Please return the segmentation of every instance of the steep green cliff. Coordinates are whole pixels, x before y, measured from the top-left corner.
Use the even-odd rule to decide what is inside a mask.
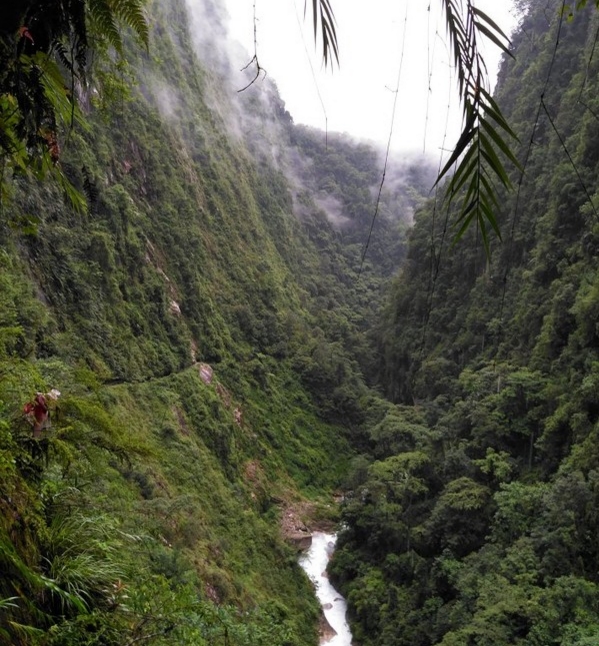
[[[507,645],[594,644],[599,640],[598,443],[598,383],[597,284],[598,185],[597,166],[597,32],[599,16],[594,5],[575,12],[571,19],[560,13],[562,2],[526,1],[526,13],[514,37],[514,59],[503,62],[496,98],[521,141],[519,156],[526,172],[512,174],[513,192],[502,194],[498,214],[503,236],[488,260],[473,230],[464,241],[452,246],[454,214],[431,202],[417,214],[403,270],[393,287],[381,327],[381,383],[388,395],[401,405],[381,416],[371,435],[373,446],[354,473],[343,516],[349,528],[342,533],[332,572],[348,597],[359,643],[385,645]]]
[[[185,3],[179,0],[148,6],[152,27],[149,52],[127,51],[130,69],[95,79],[80,97],[86,124],[64,132],[59,167],[88,200],[88,213],[72,210],[58,186],[17,175],[5,186],[0,223],[0,644],[315,644],[318,613],[311,589],[296,563],[296,551],[281,538],[281,518],[292,518],[291,531],[302,532],[302,518],[293,512],[295,503],[306,498],[314,500],[312,516],[330,521],[329,497],[340,482],[351,455],[351,443],[361,441],[367,391],[363,371],[374,376],[373,345],[364,332],[371,328],[383,282],[403,255],[402,234],[423,185],[421,164],[405,169],[410,178],[386,193],[378,226],[389,234],[374,244],[359,281],[360,257],[374,208],[374,187],[381,171],[376,151],[335,136],[295,127],[271,84],[252,87],[233,103],[226,60],[219,57],[215,40],[210,54],[200,55]],[[210,15],[212,31],[220,38],[218,14]]]

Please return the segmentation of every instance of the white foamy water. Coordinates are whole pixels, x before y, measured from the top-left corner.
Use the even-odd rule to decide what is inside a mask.
[[[321,645],[334,646],[352,646],[352,636],[346,620],[346,601],[331,585],[326,574],[326,568],[329,560],[333,553],[337,535],[314,532],[312,539],[312,544],[310,548],[300,559],[299,563],[316,587],[316,595],[323,608],[325,616],[332,628],[336,631],[337,635],[328,640],[321,641]]]

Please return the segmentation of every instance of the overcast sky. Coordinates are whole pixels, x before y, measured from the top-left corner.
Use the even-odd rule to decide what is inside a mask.
[[[278,85],[280,93],[295,121],[331,131],[347,132],[357,138],[371,139],[385,146],[390,135],[394,100],[399,75],[399,92],[392,138],[392,149],[437,154],[443,144],[446,128],[448,104],[452,106],[447,133],[447,148],[454,144],[461,124],[457,93],[449,61],[439,0],[428,0],[330,0],[336,16],[340,53],[340,68],[325,70],[315,47],[310,13],[304,20],[304,0],[255,0],[258,56],[261,65]],[[226,0],[230,16],[230,35],[249,51],[248,61],[254,53],[253,0]],[[506,32],[510,32],[516,22],[511,0],[477,0],[476,5],[491,16]],[[496,69],[499,59],[497,49],[489,45],[485,49],[490,71]],[[244,78],[240,73],[240,88]]]

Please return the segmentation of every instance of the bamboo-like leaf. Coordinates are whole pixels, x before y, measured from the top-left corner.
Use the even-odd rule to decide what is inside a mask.
[[[448,190],[453,195],[457,194],[465,183],[472,175],[474,173],[479,162],[476,155],[477,151],[477,146],[472,145],[452,178],[448,186]]]
[[[484,101],[480,100],[480,105],[486,114],[488,114],[506,133],[510,135],[510,137],[518,141],[518,137],[509,125],[503,116],[499,107],[490,94],[483,88],[481,88],[480,92]]]
[[[485,120],[481,118],[480,124],[490,136],[501,151],[518,170],[522,170],[520,163],[504,140],[499,135],[493,127]]]
[[[458,78],[458,85],[460,94],[463,94],[463,90],[466,77],[466,68],[468,67],[463,65],[463,58],[466,54],[467,50],[465,46],[466,38],[466,30],[462,21],[458,8],[454,6],[452,0],[441,0],[445,9],[446,21],[446,25],[450,42],[450,48],[453,54],[454,62]]]
[[[493,171],[505,188],[509,188],[510,186],[509,180],[505,174],[505,169],[501,166],[501,171],[497,172],[496,168],[492,168]],[[489,166],[493,167],[495,161],[490,154],[488,150],[481,146],[481,157]]]
[[[454,149],[448,161],[440,172],[434,185],[435,187],[451,168],[456,161],[457,161],[464,151],[473,140],[475,135],[473,128],[476,120],[476,116],[473,112],[470,116]]]
[[[326,14],[326,21],[329,25],[333,25],[335,21],[334,16],[329,0],[320,0],[321,18]]]
[[[479,218],[478,222],[479,228],[481,235],[486,256],[489,257],[490,253],[490,247],[489,240],[487,232],[486,227],[483,221]]]
[[[472,11],[479,19],[476,23],[477,29],[498,46],[501,51],[508,55],[510,58],[514,58],[508,47],[510,40],[503,30],[499,26],[488,14],[472,5]],[[500,42],[502,38],[504,42]],[[483,22],[487,25],[482,24]]]
[[[480,175],[479,179],[485,191],[486,195],[491,202],[493,206],[498,206],[498,198],[496,192],[483,171]]]
[[[509,42],[509,38],[497,24],[496,22],[491,19],[489,15],[473,5],[472,7],[473,13],[486,23],[496,32],[508,42]]]
[[[330,0],[312,0],[312,11],[314,35],[316,41],[318,37],[318,28],[320,23],[320,28],[323,50],[323,60],[326,67],[334,56],[334,60],[339,64],[339,53],[334,13],[331,5]],[[304,6],[304,16],[307,8],[307,0]]]
[[[480,200],[480,149],[477,143],[477,166],[472,175],[471,182],[463,199],[463,203],[465,206],[465,211],[467,212],[469,208],[476,208],[479,200]]]
[[[493,210],[485,201],[481,201],[479,207],[482,212],[500,240],[501,240],[501,233]]]
[[[497,112],[484,101],[480,103],[482,111],[494,120],[496,124],[504,130],[512,138],[517,140],[516,136],[511,130],[511,129],[501,114]]]
[[[318,0],[312,0],[313,27],[314,31],[314,36],[315,42],[317,38],[318,22],[317,18],[318,14],[318,9],[317,4]],[[304,10],[304,16],[306,12],[306,4]]]
[[[481,132],[479,132],[479,139],[482,145],[482,152],[492,171],[502,182],[507,188],[510,184],[509,178],[502,163],[488,138]]]
[[[470,178],[470,183],[463,199],[463,207],[459,213],[456,222],[457,223],[461,222],[465,218],[466,218],[471,211],[476,208],[476,200],[470,200],[470,196],[477,194],[478,182],[478,175],[475,173],[473,173]]]
[[[518,162],[508,143],[509,139],[518,139],[488,91],[487,72],[484,59],[479,49],[479,41],[484,37],[506,54],[511,55],[508,49],[509,39],[492,18],[486,13],[475,7],[472,0],[442,0],[451,52],[457,76],[464,114],[464,126],[452,153],[438,175],[435,185],[457,164],[454,175],[447,188],[445,198],[449,203],[461,194],[461,205],[456,224],[460,225],[456,240],[475,220],[482,233],[486,252],[489,252],[488,233],[491,228],[499,237],[500,230],[495,212],[499,202],[494,179],[498,179],[506,188],[510,186],[509,176],[500,154],[511,164],[520,169]]]
[[[472,145],[468,148],[466,153],[462,158],[454,173],[448,185],[448,189],[454,193],[459,191],[465,180],[473,171],[472,165],[478,163],[476,158],[474,158],[476,153],[476,146]],[[476,136],[474,132],[472,136]]]
[[[500,38],[495,34],[487,27],[482,23],[480,21],[476,21],[475,24],[476,28],[482,33],[507,55],[513,58],[513,56],[505,44],[501,42]]]
[[[461,224],[460,228],[454,237],[454,242],[460,239],[468,228],[476,215],[475,205],[471,204],[468,209],[463,212],[456,222],[456,224]]]

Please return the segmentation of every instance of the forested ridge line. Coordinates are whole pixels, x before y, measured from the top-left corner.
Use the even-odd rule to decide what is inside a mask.
[[[460,244],[452,245],[452,228],[457,216],[430,203],[417,213],[404,266],[393,286],[380,327],[381,387],[399,405],[371,430],[371,444],[348,479],[349,492],[342,517],[348,528],[341,533],[331,573],[348,600],[356,638],[362,644],[425,646],[595,644],[599,639],[598,571],[599,447],[598,221],[596,213],[599,185],[597,99],[599,62],[595,51],[599,22],[593,6],[569,20],[560,14],[562,2],[524,2],[526,12],[513,38],[515,60],[503,61],[495,97],[520,140],[518,156],[526,172],[510,175],[513,191],[503,193],[496,214],[502,225],[503,242],[493,242],[489,261],[473,231]]]

